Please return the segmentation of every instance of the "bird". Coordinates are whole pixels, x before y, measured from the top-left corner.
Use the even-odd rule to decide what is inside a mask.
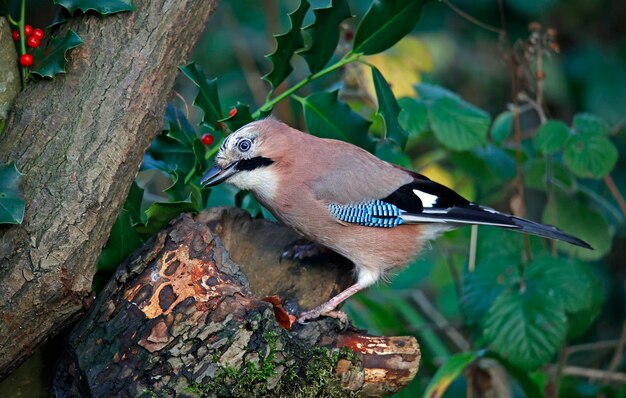
[[[451,189],[417,173],[382,160],[361,148],[343,141],[318,137],[295,129],[280,121],[270,117],[247,124],[225,137],[215,156],[215,165],[203,175],[199,183],[207,188],[225,182],[243,190],[251,191],[259,202],[271,212],[277,220],[294,230],[305,239],[340,254],[350,260],[355,266],[355,283],[318,307],[299,314],[298,323],[304,323],[322,316],[329,316],[346,320],[346,315],[336,309],[340,304],[356,293],[372,285],[391,271],[402,269],[416,259],[420,251],[428,242],[447,230],[464,225],[489,225],[563,241],[592,250],[589,244],[556,228],[497,211],[471,202]]]

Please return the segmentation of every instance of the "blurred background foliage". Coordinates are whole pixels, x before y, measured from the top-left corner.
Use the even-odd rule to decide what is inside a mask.
[[[592,243],[594,252],[486,227],[453,230],[432,243],[413,265],[348,301],[344,308],[357,326],[379,335],[415,334],[422,347],[422,366],[413,383],[397,397],[503,396],[626,397],[626,361],[624,357],[626,300],[624,256],[626,240],[626,162],[626,2],[569,0],[447,0],[426,2],[417,25],[398,24],[398,31],[407,26],[411,33],[385,51],[376,51],[308,83],[273,107],[273,115],[294,127],[324,136],[332,126],[334,136],[362,146],[382,158],[410,168],[455,189],[472,201],[555,225]],[[348,18],[342,1],[332,1],[333,11],[312,11],[330,5],[328,0],[311,0],[307,11],[298,0],[222,1],[195,50],[194,63],[183,67],[165,116],[164,133],[153,142],[102,256],[94,286],[99,288],[131,250],[182,211],[197,211],[210,206],[237,204],[256,216],[272,218],[251,196],[225,185],[208,190],[199,189],[198,181],[224,136],[244,123],[269,111],[267,100],[281,95],[326,65],[315,65],[315,57],[286,56],[294,70],[290,74],[284,56],[274,56],[273,86],[261,78],[273,70],[266,56],[276,50],[275,34],[290,32],[294,18],[302,17],[302,28],[320,19],[339,25],[340,36],[329,65],[337,65],[359,39],[358,25],[370,8],[370,1],[347,1],[353,18]],[[35,24],[45,26],[50,1],[28,2]],[[297,49],[310,47],[321,35],[307,28]],[[199,137],[212,134],[215,144],[202,146]],[[330,123],[315,117],[319,109],[332,117]]]

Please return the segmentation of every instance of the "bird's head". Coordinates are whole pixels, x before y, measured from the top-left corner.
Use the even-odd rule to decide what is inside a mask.
[[[273,120],[263,120],[248,124],[228,136],[223,142],[215,157],[215,166],[208,171],[202,178],[200,184],[206,187],[214,186],[223,182],[231,183],[241,189],[249,189],[254,191],[258,187],[272,183],[273,175],[272,166],[276,160],[272,152],[273,146],[269,143],[273,128],[272,124],[281,122]]]

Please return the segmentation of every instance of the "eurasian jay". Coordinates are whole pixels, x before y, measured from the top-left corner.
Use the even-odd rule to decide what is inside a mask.
[[[342,255],[355,263],[356,283],[318,307],[299,315],[299,323],[324,315],[346,318],[343,314],[335,310],[338,305],[357,292],[375,283],[385,272],[405,266],[414,260],[425,243],[446,230],[465,224],[490,225],[559,240],[587,248],[591,248],[587,243],[556,228],[506,214],[470,202],[452,190],[421,175],[381,160],[361,148],[342,141],[321,138],[301,132],[273,119],[265,119],[248,124],[226,137],[215,157],[216,165],[203,176],[201,185],[208,187],[227,182],[241,189],[252,191],[256,198],[280,221],[307,239]]]

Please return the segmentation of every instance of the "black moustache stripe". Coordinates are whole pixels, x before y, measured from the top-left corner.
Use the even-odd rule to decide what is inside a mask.
[[[238,161],[235,167],[238,171],[250,171],[261,167],[265,167],[270,165],[275,162],[271,159],[260,156],[248,159],[245,159]]]

